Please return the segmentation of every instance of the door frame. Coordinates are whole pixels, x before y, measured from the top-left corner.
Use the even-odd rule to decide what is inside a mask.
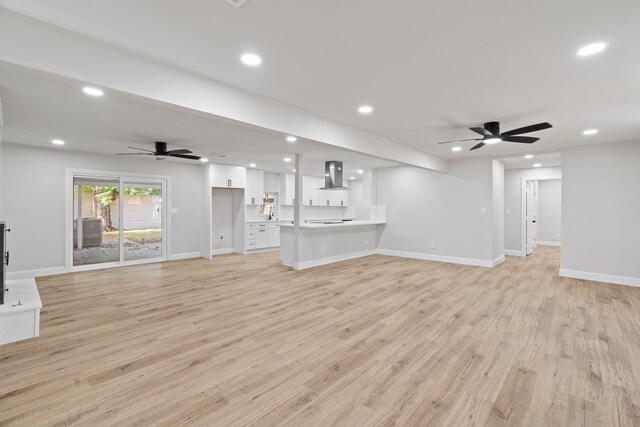
[[[562,179],[557,176],[549,175],[541,175],[543,176],[529,177],[521,177],[521,203],[520,234],[521,240],[520,245],[520,249],[522,256],[526,256],[526,233],[527,229],[526,224],[526,186],[527,181],[537,181],[558,179]]]
[[[169,257],[168,251],[171,246],[171,204],[171,177],[166,175],[145,174],[111,171],[87,169],[65,168],[65,272],[83,271],[117,267],[166,261]],[[163,192],[162,217],[162,256],[155,258],[125,261],[123,255],[123,242],[120,238],[120,259],[116,262],[112,262],[79,266],[73,266],[73,216],[74,212],[73,205],[73,180],[76,175],[100,178],[119,179],[119,195],[123,194],[124,183],[142,183],[146,180],[152,180],[161,181]],[[121,236],[123,229],[123,216],[124,204],[119,202],[119,227]]]

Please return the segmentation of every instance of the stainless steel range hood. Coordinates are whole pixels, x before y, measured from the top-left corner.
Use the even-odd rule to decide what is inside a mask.
[[[319,189],[326,190],[348,190],[348,188],[343,186],[343,163],[340,161],[326,161],[325,164],[325,186]]]

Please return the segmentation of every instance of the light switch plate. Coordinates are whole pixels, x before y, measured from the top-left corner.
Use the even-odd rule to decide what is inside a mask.
[[[172,208],[171,211],[172,214],[178,214],[179,212],[178,208]]]

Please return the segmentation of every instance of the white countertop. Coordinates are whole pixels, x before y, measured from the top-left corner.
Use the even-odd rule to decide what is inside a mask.
[[[348,221],[340,223],[325,224],[321,223],[306,223],[299,226],[304,229],[309,229],[332,228],[339,228],[359,226],[374,225],[379,225],[386,224],[386,221],[363,220],[356,220],[352,221]],[[281,224],[280,227],[293,227],[293,224]]]

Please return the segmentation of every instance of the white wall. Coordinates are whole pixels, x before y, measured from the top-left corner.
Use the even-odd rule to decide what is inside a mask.
[[[507,251],[523,252],[522,243],[522,212],[522,178],[534,180],[547,178],[558,179],[562,179],[562,169],[559,167],[547,168],[513,169],[505,170],[504,177],[504,194],[505,192],[504,205],[505,212],[504,221],[504,237],[505,241],[504,248]]]
[[[543,244],[547,243],[560,244],[561,240],[561,208],[562,196],[561,194],[562,180],[558,179],[542,180],[538,181],[538,198],[537,233],[537,241]]]
[[[640,286],[640,141],[584,147],[563,151],[562,222],[563,226],[560,274],[570,276]]]
[[[0,169],[0,221],[4,219],[3,208],[4,204],[3,191],[4,193],[3,180],[3,174]],[[0,167],[3,167],[3,139],[2,128],[0,125]],[[2,114],[1,108],[0,110],[0,114]]]
[[[233,191],[225,190],[214,190],[212,192],[212,247],[213,251],[217,251],[234,248],[234,195]],[[224,238],[220,239],[223,234]]]
[[[459,258],[461,262],[475,263],[484,265],[493,259],[493,184],[492,159],[480,158],[455,160],[450,163],[450,173],[444,174],[408,166],[377,169],[376,192],[377,205],[386,205],[387,213],[387,224],[380,237],[379,246],[381,250],[410,253],[416,255],[432,255],[436,257],[446,257]]]
[[[171,214],[171,244],[169,255],[189,254],[200,250],[200,221],[201,209],[199,193],[201,189],[200,166],[168,161],[139,160],[121,157],[74,152],[67,149],[49,149],[13,144],[5,142],[2,169],[4,188],[3,200],[5,217],[12,230],[10,245],[12,260],[9,272],[30,270],[63,268],[65,259],[65,168],[90,169],[171,176],[171,207],[179,209],[177,214]]]

